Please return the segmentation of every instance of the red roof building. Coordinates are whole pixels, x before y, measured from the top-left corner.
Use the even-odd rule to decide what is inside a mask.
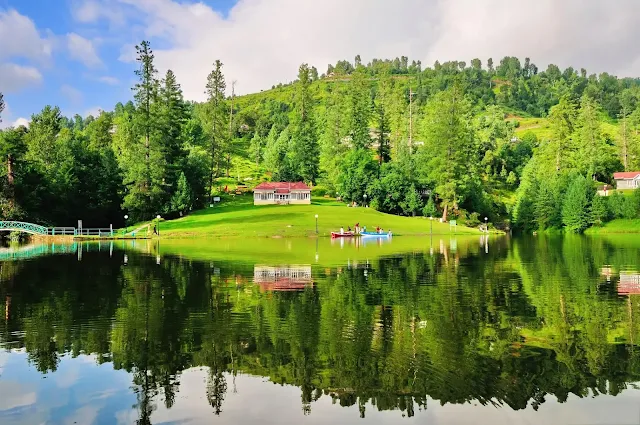
[[[311,188],[302,182],[264,182],[255,187],[254,192],[254,205],[281,204],[311,204]]]
[[[616,182],[616,188],[620,190],[629,189],[636,189],[640,187],[640,171],[635,171],[633,172],[622,172],[614,173],[614,178]]]

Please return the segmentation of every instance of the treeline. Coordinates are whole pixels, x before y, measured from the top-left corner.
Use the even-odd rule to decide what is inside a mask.
[[[0,134],[0,149],[5,159],[0,199],[3,216],[59,225],[73,224],[78,217],[97,225],[119,224],[124,213],[139,221],[161,214],[171,218],[208,204],[221,176],[239,179],[305,181],[315,185],[315,195],[328,194],[394,214],[455,216],[474,226],[482,216],[528,229],[540,224],[523,211],[538,198],[538,188],[554,188],[554,207],[560,212],[566,186],[561,182],[577,173],[602,183],[611,183],[612,172],[640,168],[640,91],[637,79],[619,79],[608,74],[593,75],[550,65],[542,72],[530,61],[505,56],[496,67],[490,58],[485,65],[479,60],[447,62],[423,69],[422,64],[404,57],[392,60],[374,59],[369,63],[342,61],[328,67],[327,74],[319,76],[316,68],[303,63],[292,86],[235,98],[233,84],[228,88],[220,61],[216,61],[203,87],[208,101],[197,104],[185,102],[175,76],[170,70],[160,79],[149,43],[138,45],[138,69],[133,102],[118,104],[113,112],[103,112],[97,118],[67,120],[52,106],[33,116],[30,129],[9,129]],[[517,131],[522,116],[543,117],[552,124],[550,134]],[[518,189],[516,204],[511,193]]]

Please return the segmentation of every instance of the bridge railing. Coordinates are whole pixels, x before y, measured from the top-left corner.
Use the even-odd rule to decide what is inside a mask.
[[[75,236],[76,234],[76,229],[72,227],[54,227],[56,228],[52,228],[48,229],[48,235],[55,236]]]
[[[116,233],[110,228],[83,228],[76,231],[76,235],[83,236],[112,236]]]

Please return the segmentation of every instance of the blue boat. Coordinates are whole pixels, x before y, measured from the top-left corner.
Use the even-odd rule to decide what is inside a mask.
[[[387,233],[367,232],[362,232],[359,234],[363,237],[372,237],[383,238],[387,238],[391,236],[391,232]]]

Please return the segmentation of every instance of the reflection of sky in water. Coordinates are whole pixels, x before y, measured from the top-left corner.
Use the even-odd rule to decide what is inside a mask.
[[[640,391],[628,389],[615,397],[604,395],[581,398],[571,395],[567,403],[559,404],[552,395],[535,413],[531,407],[516,412],[507,407],[482,406],[475,402],[460,405],[448,404],[442,407],[439,402],[429,399],[426,411],[417,411],[415,417],[406,418],[398,411],[377,411],[375,406],[366,404],[366,421],[360,420],[358,406],[344,407],[332,403],[330,396],[323,396],[311,405],[311,415],[304,417],[301,408],[299,387],[272,384],[266,378],[238,375],[234,384],[232,376],[227,376],[228,388],[220,417],[214,416],[206,398],[206,368],[194,368],[184,371],[180,377],[180,386],[175,405],[167,410],[159,397],[155,401],[156,408],[151,417],[153,424],[209,424],[213,422],[223,424],[335,424],[360,423],[389,424],[560,424],[636,424],[640,415]],[[1,425],[46,424],[133,424],[137,421],[136,398],[131,389],[131,376],[123,371],[114,371],[110,363],[97,365],[93,356],[63,357],[57,371],[43,375],[28,364],[26,354],[21,352],[1,352],[0,357],[0,421]]]

